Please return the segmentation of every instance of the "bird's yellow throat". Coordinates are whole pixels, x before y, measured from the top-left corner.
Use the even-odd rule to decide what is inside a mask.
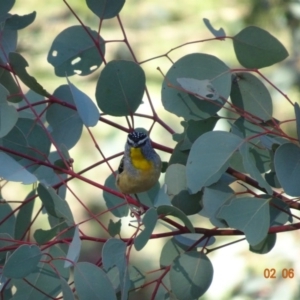
[[[131,148],[130,151],[130,155],[133,166],[138,169],[146,171],[151,169],[152,167],[152,162],[146,159],[145,158],[142,153],[141,150],[141,148]]]

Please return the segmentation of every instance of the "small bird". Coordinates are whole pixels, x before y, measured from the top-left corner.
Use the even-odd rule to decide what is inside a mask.
[[[118,173],[116,179],[116,185],[123,194],[134,194],[144,192],[152,188],[158,180],[161,172],[161,160],[159,156],[152,147],[151,142],[147,134],[142,132],[134,131],[128,134],[128,135],[123,158],[122,158],[118,169]]]

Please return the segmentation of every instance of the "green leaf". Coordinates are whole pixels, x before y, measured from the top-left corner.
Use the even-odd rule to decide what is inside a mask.
[[[294,197],[300,196],[300,187],[299,183],[300,173],[300,148],[296,145],[292,143],[287,143],[282,145],[276,150],[274,160],[275,169],[277,177],[285,193],[291,196],[296,196]]]
[[[75,264],[78,260],[80,254],[81,248],[82,242],[81,244],[81,239],[80,239],[78,226],[76,226],[74,231],[74,235],[71,243],[69,246],[67,257],[65,258],[69,259],[65,261],[64,267],[67,268],[72,266],[74,265],[70,262],[71,260]]]
[[[0,231],[0,247],[2,250],[0,253],[0,260],[3,265],[4,263],[4,262],[7,257],[7,256],[10,251],[11,250],[6,250],[6,251],[2,248],[8,247],[12,245],[15,245],[15,239],[10,235],[6,233],[1,233]],[[0,217],[2,218],[1,214]],[[4,228],[3,232],[5,230]],[[1,226],[0,228],[1,230]]]
[[[11,207],[8,203],[4,202],[0,203],[0,220],[4,222],[0,225],[0,233],[4,233],[10,235],[10,236],[14,236],[15,226],[16,219]],[[6,166],[3,167],[3,164],[0,162],[1,167],[0,170]]]
[[[72,97],[77,109],[77,111],[83,122],[86,126],[91,127],[95,126],[98,122],[100,115],[97,107],[94,103],[86,94],[81,91],[74,85],[70,82],[68,78],[67,79],[68,83]]]
[[[0,58],[4,63],[4,65],[8,63],[9,62],[7,59],[12,52],[16,51],[17,43],[17,31],[15,30],[11,30],[7,28],[3,28],[5,29],[3,30],[0,29],[1,36],[0,34],[0,42],[2,46],[2,48],[0,54]]]
[[[275,245],[276,241],[276,234],[268,234],[266,238],[258,244],[253,246],[251,245],[249,246],[249,250],[252,252],[259,254],[265,254],[271,251]]]
[[[118,239],[112,238],[107,240],[107,242],[103,245],[102,252],[102,260],[104,269],[108,270],[116,266],[118,270],[119,279],[116,282],[119,287],[120,285],[122,295],[122,299],[127,299],[128,292],[130,287],[129,277],[127,263],[126,253],[127,245],[122,241]]]
[[[37,229],[34,233],[34,235],[33,235],[36,241],[39,245],[42,245],[47,242],[54,238],[57,234],[59,230],[60,225],[58,225],[50,229],[46,230],[41,229]]]
[[[249,151],[248,143],[244,143],[240,148],[240,152],[243,158],[243,162],[244,166],[246,172],[250,174],[252,178],[254,178],[259,184],[259,186],[265,189],[269,195],[273,195],[273,190],[260,173],[258,169],[256,168],[253,157]]]
[[[163,83],[161,92],[163,105],[166,110],[186,120],[197,120],[206,119],[214,115],[221,109],[225,102],[220,98],[211,102],[207,101],[203,101],[191,94],[184,92],[177,80],[179,78],[192,78],[198,80],[209,80],[219,95],[226,99],[227,99],[230,93],[231,85],[231,77],[229,68],[219,59],[213,56],[205,54],[194,53],[184,56],[172,65],[166,75]]]
[[[66,179],[68,175],[64,174],[57,174],[53,169],[46,166],[41,166],[36,170],[34,172],[35,176],[37,177],[39,181],[44,183],[49,186],[52,186],[56,184],[60,183]],[[48,157],[48,161],[53,164],[60,156],[61,155],[56,152],[51,152]],[[66,196],[66,186],[64,185],[58,189],[58,193],[61,198],[65,198]]]
[[[1,138],[7,135],[10,130],[14,127],[18,119],[18,117],[19,115],[14,106],[2,103],[0,105],[0,138]]]
[[[225,228],[223,227],[228,227],[226,223],[222,220],[217,218],[217,215],[221,207],[226,203],[235,198],[235,194],[233,190],[227,185],[229,184],[219,181],[205,188],[202,201],[203,205],[203,209],[200,213],[200,215],[209,218],[210,222],[216,227]]]
[[[120,234],[122,223],[120,218],[117,222],[114,222],[114,221],[110,219],[109,221],[108,230],[109,234],[113,237]]]
[[[164,245],[160,255],[160,267],[165,268],[163,267],[167,267],[171,265],[176,257],[185,252],[189,249],[189,246],[186,246],[177,242],[174,238],[169,239]]]
[[[49,51],[47,59],[50,64],[55,68],[55,74],[61,77],[70,76],[76,74],[83,76],[90,74],[93,72],[102,64],[105,53],[105,46],[104,41],[100,35],[95,31],[85,26],[77,25],[67,28],[59,33],[53,42]]]
[[[296,119],[296,123],[297,133],[298,139],[300,142],[300,108],[298,103],[295,103],[294,107]]]
[[[10,102],[15,103],[22,101],[22,97],[19,94],[20,91],[18,86],[12,76],[10,72],[4,69],[1,69],[0,72],[0,83],[9,91],[9,95],[6,100]],[[4,64],[2,60],[0,59],[0,63],[3,64]]]
[[[60,279],[61,284],[61,288],[63,296],[63,299],[68,300],[75,300],[75,297],[72,290],[66,280],[62,277]]]
[[[0,145],[16,153],[16,154],[7,154],[16,160],[20,160],[22,157],[19,155],[23,154],[28,154],[28,145],[25,137],[21,130],[17,127],[15,125],[12,130],[4,137],[0,139]]]
[[[183,143],[183,141],[179,141],[181,142],[177,143],[172,153],[169,161],[169,165],[175,164],[179,164],[186,165],[187,160],[188,158],[189,152],[187,151],[181,150]]]
[[[15,0],[7,0],[3,2],[2,1],[0,8],[0,15],[4,15],[9,12],[14,5],[15,4]]]
[[[171,205],[169,197],[166,193],[166,187],[164,184],[159,190],[154,200],[154,206],[157,207],[163,205],[167,205],[167,206]]]
[[[16,249],[9,257],[3,268],[3,275],[9,278],[23,278],[28,275],[35,270],[41,258],[42,254],[41,250],[37,246],[33,245],[22,245]]]
[[[58,195],[53,188],[45,185],[41,183],[40,182],[37,189],[38,193],[38,194],[48,213],[53,216],[59,218],[61,218],[66,221],[69,226],[72,226],[74,223],[74,221],[72,213],[67,202]]]
[[[222,41],[223,39],[224,41],[224,37],[226,36],[226,34],[223,28],[222,27],[218,30],[214,29],[210,22],[207,18],[203,18],[203,21],[207,28],[214,36],[218,38],[222,38],[223,37]]]
[[[121,198],[114,195],[104,190],[103,193],[103,197],[105,201],[105,203],[107,207],[113,215],[119,218],[120,218],[124,217],[128,215],[129,209],[125,198]],[[118,191],[116,186],[115,183],[115,178],[114,174],[110,174],[106,180],[105,181],[104,186],[116,191]],[[120,205],[120,204],[124,204],[125,205]]]
[[[190,248],[191,247],[204,247],[209,246],[215,243],[216,239],[213,237],[212,236],[208,237],[206,236],[201,242],[200,240],[206,235],[195,233],[184,233],[186,234],[182,234],[174,236],[174,238],[178,244],[183,245]],[[197,242],[198,240],[198,244]]]
[[[266,133],[266,131],[272,131],[272,128],[264,125],[254,124],[246,120],[242,117],[239,117],[232,125],[231,132],[243,138],[248,138],[249,142],[248,144],[250,156],[254,160],[254,164],[260,173],[264,173],[270,171],[270,166],[273,160],[273,155],[270,150],[271,148],[263,141],[272,139],[270,135],[261,135],[261,133]],[[241,153],[236,152],[230,163],[232,167],[241,172],[245,173],[247,172],[244,168]]]
[[[270,223],[270,217],[269,206],[270,198],[266,199],[251,197],[245,197],[241,198],[237,198],[232,200],[228,205],[224,205],[220,210],[217,217],[224,219],[227,223],[229,227],[235,228],[240,230],[244,232],[247,240],[249,244],[255,246],[262,242],[267,236]]]
[[[36,194],[36,190],[34,189],[28,194],[18,212],[16,219],[16,224],[15,229],[14,236],[16,240],[20,240],[24,239],[26,232],[30,229],[32,216],[33,209],[35,201],[35,199],[30,200],[25,203],[26,200],[31,198]]]
[[[118,239],[113,238],[109,238],[103,246],[102,251],[102,260],[104,269],[108,270],[109,269],[114,266],[117,266],[119,270],[120,269],[123,270],[126,264],[126,252],[127,244],[122,241]]]
[[[91,11],[97,15],[100,19],[107,19],[112,18],[116,16],[119,14],[125,2],[125,0],[116,0],[112,1],[100,0],[86,0],[87,5]]]
[[[272,119],[273,108],[272,104],[272,100],[269,92],[263,83],[258,78],[251,74],[243,72],[244,73],[237,73],[235,79],[233,80],[231,92],[230,96],[232,103],[240,110],[236,110],[240,113],[243,112],[243,114],[248,113],[257,117],[264,121]]]
[[[12,30],[19,30],[24,28],[30,25],[34,21],[36,16],[36,12],[35,11],[31,13],[26,15],[20,16],[16,14],[15,15],[11,15],[6,19],[5,24],[5,28]]]
[[[168,167],[168,168],[166,172],[165,179],[165,183],[167,187],[167,192],[168,196],[172,199],[175,195],[179,194],[182,190],[186,190],[187,188],[186,180],[185,176],[186,168],[184,165],[178,164],[173,164]]]
[[[83,125],[82,121],[77,111],[59,104],[52,104],[47,110],[46,115],[46,119],[50,126],[49,130],[50,130],[52,137],[57,145],[59,146],[63,144],[69,149],[75,146],[81,136]],[[55,89],[54,96],[62,101],[75,106],[74,101],[73,103],[72,95],[68,86],[69,85],[63,85]]]
[[[200,136],[194,143],[189,154],[186,170],[187,181],[187,185],[189,189],[193,194],[201,190],[203,187],[208,186],[218,181],[228,167],[230,162],[229,160],[233,153],[245,142],[241,138],[231,133],[220,131],[215,131],[211,132],[208,132]]]
[[[200,80],[192,78],[177,78],[177,81],[182,88],[187,92],[190,94],[192,94],[200,100],[204,101],[203,97],[204,98],[208,98],[210,100],[217,100],[220,96],[218,92],[214,87],[211,81],[206,79],[204,80]]]
[[[281,186],[278,180],[276,173],[271,171],[271,172],[265,174],[264,176],[267,183],[272,187],[277,188],[281,188]]]
[[[293,222],[293,218],[291,214],[290,208],[288,204],[280,199],[276,198],[272,198],[272,199],[270,203],[270,226],[280,226],[284,224],[289,221],[292,223]]]
[[[158,181],[153,187],[145,192],[138,193],[138,198],[141,203],[149,207],[154,207],[154,203],[156,195],[159,193],[160,185]]]
[[[182,211],[175,207],[166,205],[162,205],[157,208],[157,214],[160,215],[168,216],[169,215],[179,218],[184,224],[191,233],[195,232],[195,230],[191,222],[188,218]]]
[[[96,90],[96,98],[98,105],[102,112],[114,116],[127,116],[134,113],[142,102],[145,86],[145,74],[142,68],[137,64],[135,62],[122,60],[115,60],[109,62],[102,71],[98,80]]]
[[[149,240],[158,220],[158,215],[155,209],[151,208],[146,211],[146,212],[143,218],[143,220],[144,230],[140,232],[138,236],[134,239],[134,245],[136,250],[139,251],[146,245]]]
[[[45,96],[49,96],[49,94],[37,81],[34,77],[30,76],[27,72],[26,67],[28,67],[28,63],[27,62],[19,53],[12,52],[10,53],[9,54],[9,62],[12,68],[16,74],[27,87],[39,94]]]
[[[145,275],[138,269],[134,266],[130,265],[127,266],[128,274],[127,280],[126,284],[127,284],[129,289],[131,290],[140,288],[145,282]],[[115,291],[118,292],[120,291],[120,276],[119,271],[117,267],[113,267],[108,270],[107,275],[109,279],[112,284]],[[128,296],[129,295],[125,294],[127,295],[122,294],[122,295],[126,300]]]
[[[253,26],[249,26],[240,31],[238,34],[233,37],[233,43],[235,52],[238,60],[240,64],[246,68],[255,68],[257,69],[269,66],[279,62],[283,60],[288,56],[288,52],[280,42],[273,36],[268,32],[260,28]]]
[[[186,126],[183,134],[184,136],[184,144],[182,144],[181,149],[182,151],[187,150],[189,150],[196,139],[203,134],[207,132],[212,131],[219,119],[220,119],[218,115],[216,115],[204,120],[200,120],[194,121],[196,120],[190,120],[186,122]]]
[[[4,178],[6,180],[16,182],[21,182],[24,184],[31,184],[37,181],[37,179],[34,175],[29,172],[21,165],[12,158],[5,153],[4,152],[0,152],[0,166],[1,164],[0,173],[0,177]]]
[[[172,291],[178,299],[191,300],[197,299],[203,295],[207,290],[210,286],[213,278],[213,267],[210,261],[206,255],[195,251],[191,251],[180,255],[175,259],[171,267],[170,274],[170,280]]]
[[[95,300],[117,300],[114,290],[111,283],[102,269],[90,263],[86,262],[80,262],[75,266],[74,271],[74,278],[75,286],[79,300],[90,300],[92,299]]]
[[[192,215],[197,213],[201,210],[202,206],[201,201],[202,196],[202,192],[199,192],[193,195],[190,195],[187,189],[186,178],[186,167],[182,165],[178,164],[173,164],[168,167],[166,172],[165,181],[167,189],[167,193],[174,206],[178,208],[182,211],[187,215]]]
[[[28,106],[27,102],[23,99],[22,101],[18,103],[19,113],[20,117],[23,118],[37,119],[36,114],[35,116],[34,111],[39,116],[41,121],[44,123],[45,121],[46,102],[45,103],[41,103],[38,105],[34,105],[38,102],[46,101],[45,100],[45,98],[32,90],[30,90],[24,95],[27,100],[32,106],[25,109],[21,109],[26,106]]]
[[[19,129],[23,134],[26,139],[26,154],[31,157],[35,160],[40,161],[45,161],[50,152],[51,142],[47,134],[46,130],[39,125],[35,120],[24,118],[19,118],[17,122],[15,127]],[[31,160],[26,158],[22,158],[21,160],[18,160],[19,163],[27,168],[30,172],[32,172],[37,169],[40,165],[39,163],[35,163]]]
[[[64,262],[63,258],[65,254],[56,246],[51,246],[53,247],[44,250],[43,252],[48,255],[43,256],[41,260],[38,264],[34,271],[23,279],[11,279],[12,285],[14,285],[16,289],[13,299],[27,300],[38,299],[44,299],[49,298],[44,295],[50,295],[54,298],[61,293],[61,277],[68,281],[69,275],[69,269],[65,269],[63,266]],[[49,257],[52,257],[51,265],[48,263]],[[18,264],[18,268],[20,267]]]

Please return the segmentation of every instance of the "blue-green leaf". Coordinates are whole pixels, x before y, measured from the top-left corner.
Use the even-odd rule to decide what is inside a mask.
[[[300,173],[300,148],[296,145],[292,143],[287,143],[282,145],[276,150],[274,160],[275,169],[277,177],[285,193],[291,196],[300,196],[300,187],[299,183]]]
[[[103,192],[103,197],[105,201],[105,203],[107,207],[113,215],[120,218],[128,215],[129,209],[125,198],[121,198],[114,195],[108,192],[104,191]],[[116,191],[118,191],[115,184],[115,178],[114,174],[110,174],[106,180],[104,185],[107,187]],[[123,203],[125,205],[119,205]]]
[[[272,103],[272,99],[269,92],[263,83],[256,77],[250,73],[242,72],[244,73],[238,73],[233,81],[232,86],[230,97],[235,107],[239,109],[238,112],[244,114],[248,113],[255,116],[263,121],[266,121],[272,119],[273,107]]]
[[[125,0],[116,0],[112,1],[102,0],[86,0],[87,5],[91,11],[97,15],[100,19],[108,19],[117,16],[121,10],[125,2]]]
[[[296,119],[296,123],[297,133],[298,139],[300,142],[300,108],[298,103],[295,103],[294,107]]]
[[[253,246],[257,245],[263,241],[267,236],[270,224],[270,220],[269,203],[272,198],[265,199],[261,198],[249,197],[245,197],[241,198],[237,198],[232,200],[228,205],[224,205],[220,210],[217,217],[224,219],[230,227],[238,229],[244,232],[247,240],[249,244]]]
[[[265,254],[271,251],[275,245],[276,241],[276,234],[268,234],[266,238],[258,244],[253,246],[251,245],[249,246],[249,250],[252,252],[259,254]]]
[[[126,252],[127,244],[122,241],[118,239],[112,238],[107,240],[107,242],[103,245],[102,252],[102,260],[104,269],[108,270],[109,269],[114,266],[118,266],[118,269],[123,269],[126,264]]]
[[[16,14],[14,15],[9,15],[5,22],[5,28],[12,30],[19,30],[24,28],[28,26],[34,21],[36,16],[36,12],[35,11],[29,14],[20,16]]]
[[[66,280],[62,277],[60,279],[61,284],[61,288],[63,296],[63,299],[68,300],[75,300],[75,297],[72,290]]]
[[[74,235],[71,243],[68,250],[67,257],[65,258],[69,259],[65,261],[64,267],[67,268],[73,266],[72,262],[75,263],[77,262],[80,254],[81,248],[81,240],[79,236],[79,231],[78,226],[76,226],[74,231]]]
[[[0,202],[0,220],[5,220],[0,226],[0,233],[7,234],[11,236],[14,236],[15,226],[16,219],[12,209],[10,205],[6,202],[2,202],[1,204]]]
[[[33,236],[38,244],[41,245],[49,241],[56,236],[59,230],[60,225],[58,225],[46,230],[40,229],[40,228],[35,231]]]
[[[184,56],[174,63],[167,73],[163,83],[161,92],[162,98],[162,102],[166,110],[177,115],[177,116],[182,117],[186,120],[197,120],[206,119],[216,114],[216,112],[220,110],[225,103],[224,98],[227,99],[230,93],[231,85],[231,76],[229,68],[222,61],[215,57],[207,54],[194,53]],[[191,78],[197,80],[209,80],[214,88],[222,98],[212,101],[202,101],[193,95],[182,90],[182,88],[177,80],[179,78]]]
[[[9,61],[7,59],[12,52],[16,51],[17,41],[17,39],[18,35],[16,30],[11,30],[7,28],[3,28],[5,29],[0,30],[1,35],[0,38],[0,42],[2,46],[2,48],[0,54],[0,58],[4,63],[5,64],[9,62],[10,62],[10,58],[9,57]]]
[[[91,127],[95,126],[98,122],[100,115],[97,107],[94,103],[86,94],[81,91],[74,85],[70,82],[68,78],[67,79],[68,83],[72,97],[77,109],[77,111],[83,122],[86,126]]]
[[[59,104],[52,104],[47,110],[46,115],[46,119],[50,126],[49,130],[54,140],[59,147],[62,143],[68,148],[66,149],[71,149],[77,143],[80,138],[82,131],[83,127],[83,123],[77,111]],[[54,96],[62,101],[72,105],[75,105],[68,85],[63,85],[55,89]]]
[[[223,41],[226,34],[223,28],[222,27],[218,30],[214,29],[209,20],[210,19],[204,18],[203,17],[203,21],[204,23],[208,29],[215,37],[219,38],[223,37]]]
[[[15,4],[15,0],[7,0],[3,2],[2,1],[0,8],[0,15],[4,15],[8,13],[14,5]]]
[[[192,94],[200,100],[204,100],[204,98],[208,98],[210,100],[217,100],[219,97],[218,91],[215,89],[211,81],[206,79],[204,80],[200,80],[193,78],[177,78],[177,81],[182,88],[187,92]]]
[[[87,75],[93,72],[102,64],[105,53],[105,47],[104,40],[98,34],[96,31],[92,30],[88,27],[79,25],[72,26],[60,32],[53,42],[49,51],[47,59],[49,63],[52,64],[55,69],[55,74],[62,77],[69,76],[76,74],[83,76]]]
[[[113,287],[107,276],[104,271],[100,268],[90,263],[86,262],[81,262],[75,265],[74,272],[74,280],[77,293],[79,299],[82,300],[117,300]]]
[[[140,234],[136,237],[134,241],[134,245],[136,250],[139,251],[146,245],[155,227],[158,217],[156,210],[154,208],[150,208],[145,214],[143,218],[143,220],[144,230],[140,232]]]
[[[102,112],[114,116],[127,116],[134,113],[142,102],[145,86],[145,74],[142,68],[137,64],[135,62],[122,60],[115,60],[109,62],[102,71],[98,80],[96,90],[96,98],[98,105]]]
[[[37,190],[38,194],[46,209],[49,214],[53,216],[58,218],[62,218],[66,221],[69,226],[72,226],[74,223],[74,221],[72,213],[67,202],[58,195],[53,188],[40,183]]]
[[[159,215],[163,215],[167,216],[170,215],[179,218],[184,224],[191,233],[195,232],[193,225],[188,217],[179,209],[175,207],[166,205],[162,205],[157,208],[157,214]]]
[[[197,299],[203,295],[207,290],[210,286],[213,278],[213,268],[212,264],[206,255],[202,253],[194,251],[190,251],[179,255],[174,261],[171,267],[170,274],[170,280],[172,291],[178,299],[191,300]]]
[[[108,230],[109,234],[113,237],[120,234],[122,223],[121,219],[120,219],[116,222],[114,222],[111,218],[109,221]]]
[[[26,276],[36,269],[37,265],[39,262],[42,255],[41,251],[38,246],[32,245],[22,245],[14,251],[9,257],[3,268],[3,275],[9,278],[22,278]]]
[[[201,210],[202,206],[201,202],[202,196],[202,191],[192,195],[188,192],[187,188],[186,177],[186,166],[178,164],[173,164],[168,167],[166,173],[165,180],[167,189],[167,193],[171,201],[173,206],[177,207],[187,215],[192,215],[197,213]]]
[[[186,234],[182,234],[174,236],[174,238],[177,242],[178,243],[185,246],[190,247],[194,245],[194,247],[200,247],[209,246],[215,243],[216,239],[213,237],[206,237],[201,241],[197,243],[204,235],[203,234],[193,233],[184,233]]]
[[[45,96],[49,96],[49,94],[37,81],[33,76],[29,75],[26,69],[28,67],[28,63],[23,56],[22,56],[18,53],[14,52],[10,52],[12,53],[9,53],[9,62],[12,67],[13,70],[16,74],[27,87],[39,94]]]
[[[12,285],[14,285],[16,289],[13,299],[24,300],[41,299],[46,299],[44,294],[49,295],[54,298],[61,292],[61,282],[60,278],[62,277],[67,281],[69,277],[69,269],[65,269],[63,266],[64,262],[64,253],[56,246],[51,246],[53,247],[44,250],[43,253],[48,255],[43,256],[39,263],[33,271],[23,279],[11,279]],[[52,257],[51,266],[48,262],[49,257]],[[18,264],[18,269],[20,266]]]
[[[233,37],[233,43],[235,52],[238,60],[240,64],[246,68],[261,68],[269,66],[279,62],[283,60],[288,56],[288,52],[280,42],[273,36],[268,32],[258,27],[253,26],[249,26],[241,30],[238,34]]]
[[[227,202],[235,198],[235,194],[233,190],[228,186],[228,184],[221,181],[216,182],[216,183],[209,186],[204,189],[203,200],[202,198],[203,205],[203,209],[200,213],[200,215],[207,217],[214,226],[222,228],[227,227],[227,223],[217,218],[217,214],[222,206]]]
[[[248,143],[244,143],[240,148],[240,152],[243,158],[243,162],[245,170],[248,173],[256,180],[257,180],[260,186],[261,187],[265,189],[269,195],[272,195],[273,191],[269,184],[266,181],[262,175],[261,175],[254,162],[253,156],[249,151]]]
[[[34,175],[30,173],[21,165],[12,158],[5,153],[4,152],[0,152],[0,166],[1,164],[0,173],[0,177],[1,177],[9,181],[20,182],[24,184],[31,184],[37,181],[37,179]]]
[[[220,131],[215,131],[211,132],[208,132],[200,136],[194,143],[189,154],[186,169],[187,185],[192,194],[201,190],[203,187],[208,186],[218,181],[219,179],[229,166],[230,158],[244,142],[241,138],[231,133]]]
[[[15,125],[18,119],[18,117],[19,115],[14,106],[2,103],[0,105],[0,138],[1,138],[7,135],[7,134]]]
[[[27,196],[24,200],[23,204],[20,208],[17,215],[16,219],[16,223],[14,236],[16,240],[20,240],[24,238],[26,232],[30,229],[32,216],[33,209],[34,207],[35,199],[28,201],[25,204],[25,201],[31,198],[36,194],[36,190],[34,188]]]

